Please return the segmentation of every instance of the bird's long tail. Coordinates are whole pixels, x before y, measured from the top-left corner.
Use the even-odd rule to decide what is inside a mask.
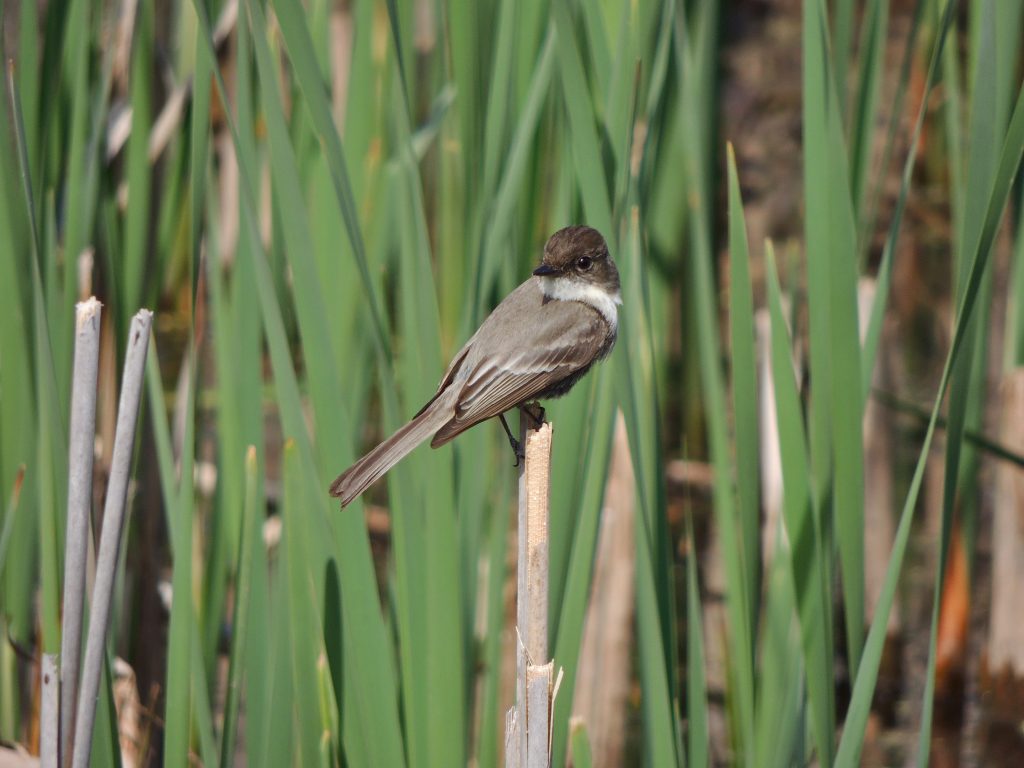
[[[341,499],[342,508],[347,505],[421,443],[433,434],[451,418],[451,410],[436,401],[337,477],[330,487],[330,494]]]

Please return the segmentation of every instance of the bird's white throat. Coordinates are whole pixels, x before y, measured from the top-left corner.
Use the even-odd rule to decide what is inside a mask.
[[[540,277],[541,289],[545,297],[549,299],[565,301],[579,301],[592,307],[601,313],[614,331],[617,327],[617,305],[622,303],[620,292],[611,293],[603,288],[590,283],[559,277]]]

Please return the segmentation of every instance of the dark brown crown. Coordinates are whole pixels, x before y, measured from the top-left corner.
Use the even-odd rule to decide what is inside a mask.
[[[607,258],[608,252],[607,245],[602,235],[596,229],[583,225],[574,225],[560,230],[551,235],[544,248],[544,263],[558,269],[564,269],[575,259],[581,256],[589,256],[596,259]]]

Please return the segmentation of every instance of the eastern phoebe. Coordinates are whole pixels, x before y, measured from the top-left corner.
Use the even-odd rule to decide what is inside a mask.
[[[429,436],[433,435],[431,447],[438,447],[479,422],[499,415],[504,425],[504,412],[536,399],[557,397],[566,394],[594,363],[610,353],[617,336],[617,305],[621,303],[619,274],[601,233],[587,226],[571,226],[558,231],[548,239],[540,266],[496,307],[449,365],[433,398],[404,426],[336,478],[330,488],[331,495],[340,498],[343,508]]]

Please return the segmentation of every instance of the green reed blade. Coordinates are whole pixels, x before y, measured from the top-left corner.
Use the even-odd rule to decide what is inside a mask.
[[[856,236],[848,177],[847,152],[842,132],[840,106],[827,47],[827,19],[822,0],[805,0],[803,13],[805,182],[807,205],[805,220],[811,348],[811,376],[816,395],[811,404],[811,455],[815,461],[815,496],[822,509],[828,509],[827,500],[831,497],[842,577],[848,657],[853,672],[859,664],[864,624],[863,470],[861,368],[856,296],[857,275]]]
[[[735,473],[737,488],[736,498],[747,581],[751,627],[757,627],[757,602],[754,598],[760,594],[760,472],[757,380],[755,370],[753,298],[750,273],[749,250],[740,189],[733,147],[730,143],[727,147],[729,204],[729,244],[730,286],[729,317],[732,376],[732,399],[735,439]]]
[[[792,549],[792,581],[800,623],[800,633],[814,741],[821,763],[831,763],[835,717],[833,653],[828,582],[825,569],[820,514],[815,508],[805,430],[799,395],[793,369],[792,346],[783,309],[773,247],[769,241],[765,250],[768,300],[771,317],[771,367],[775,390],[775,401],[783,482],[783,518]]]

